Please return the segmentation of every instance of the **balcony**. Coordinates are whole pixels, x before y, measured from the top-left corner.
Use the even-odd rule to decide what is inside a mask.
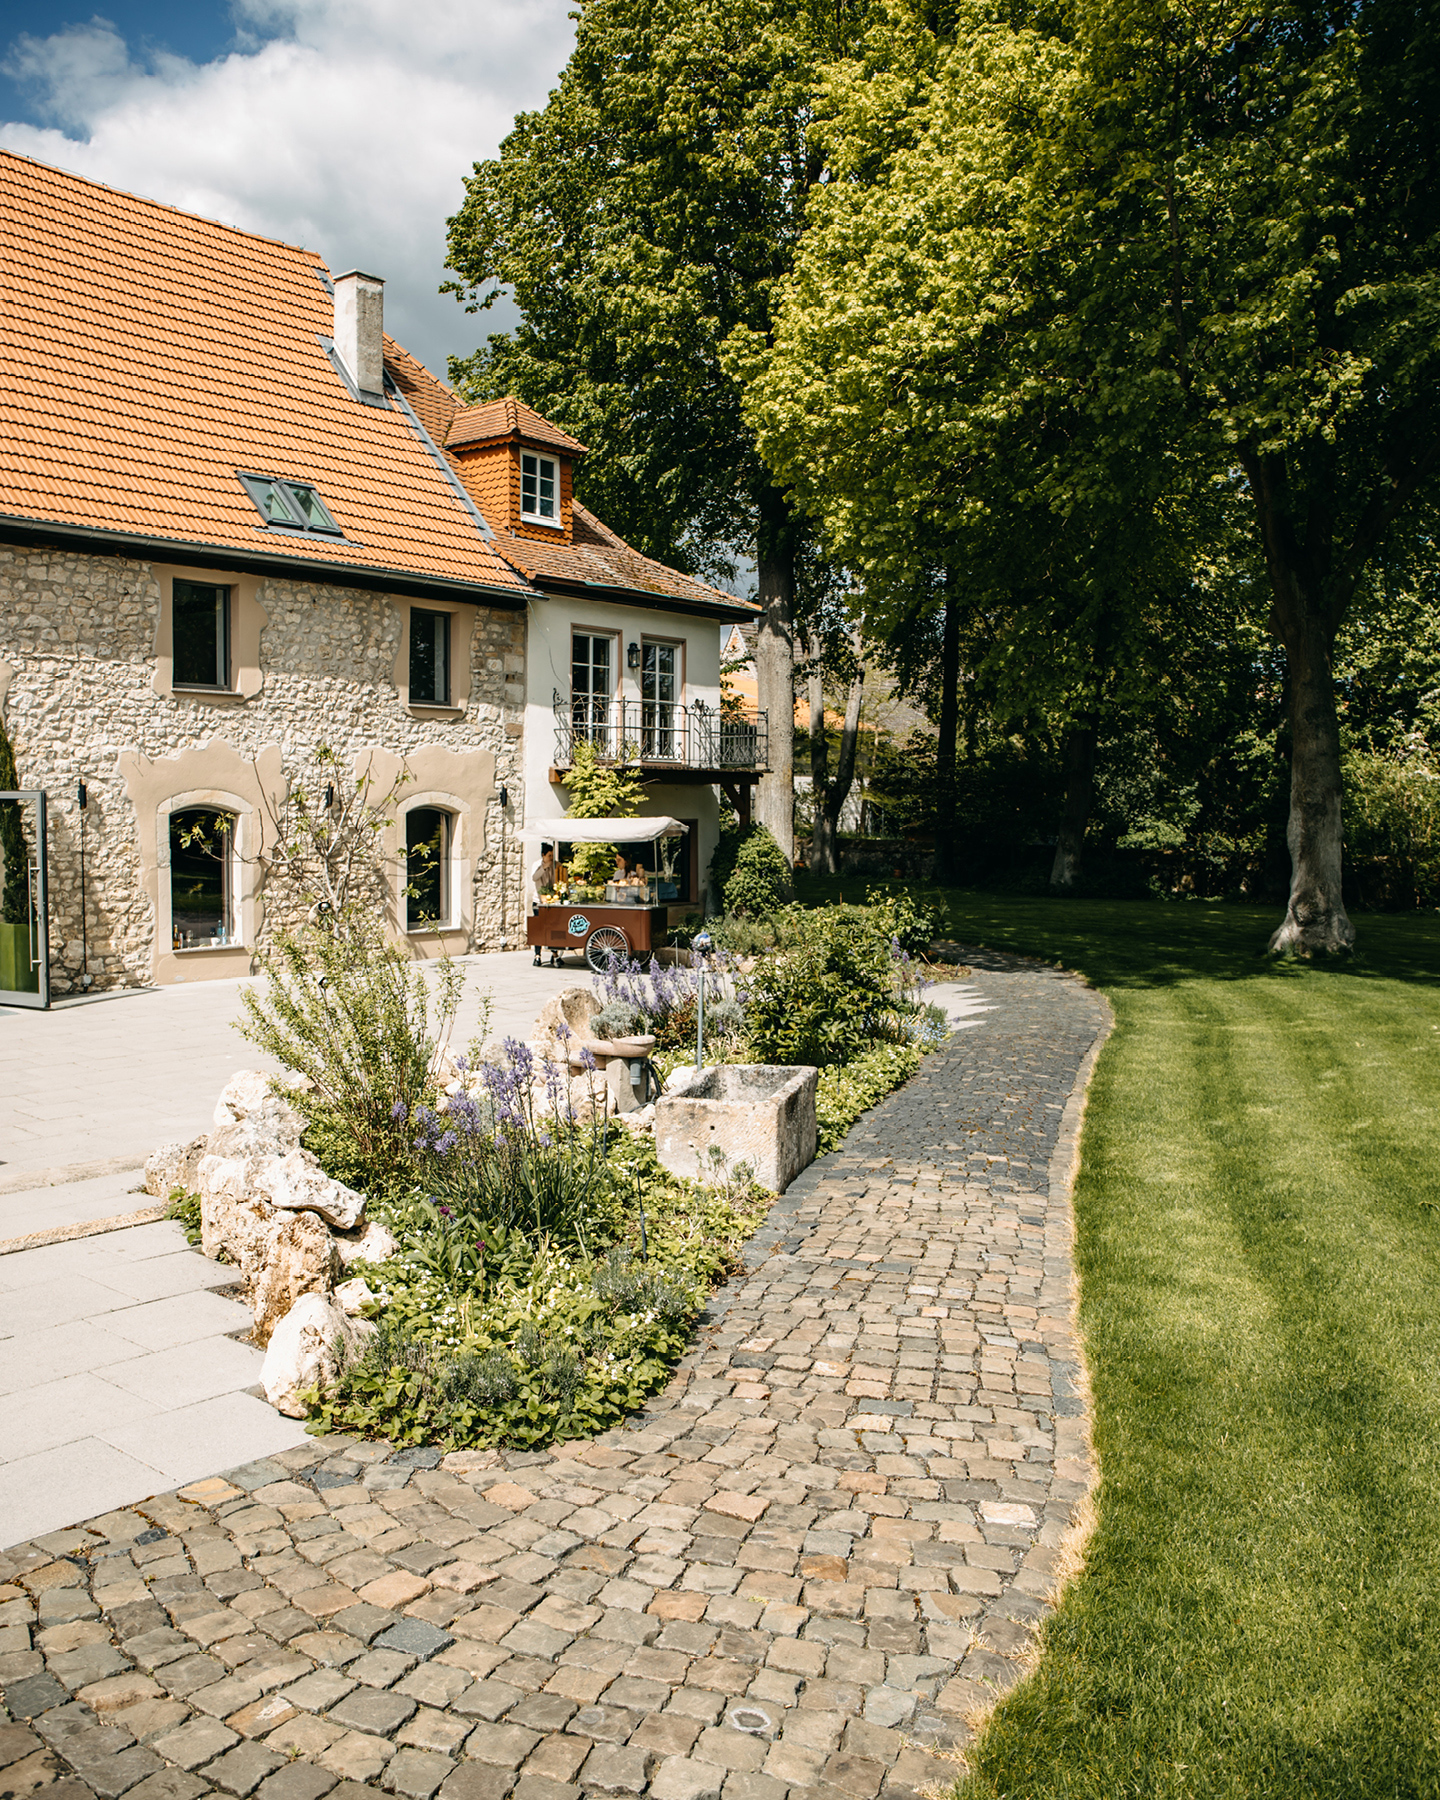
[[[582,696],[567,701],[557,693],[554,698],[556,771],[570,768],[576,742],[590,742],[602,761],[634,761],[657,778],[710,783],[744,782],[757,777],[768,766],[768,719],[766,713],[748,709],[722,713],[697,700],[688,708],[674,702],[604,699]]]

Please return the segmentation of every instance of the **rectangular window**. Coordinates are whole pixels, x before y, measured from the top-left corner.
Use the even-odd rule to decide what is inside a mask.
[[[446,706],[450,704],[449,655],[450,639],[450,615],[412,608],[410,613],[409,704]]]
[[[575,735],[595,744],[602,754],[612,754],[611,735],[611,702],[614,691],[615,640],[607,635],[574,633],[572,641],[572,719]]]
[[[666,760],[675,758],[677,743],[676,733],[679,693],[679,674],[681,647],[676,644],[646,639],[642,646],[641,690],[642,710],[642,756],[651,759]]]
[[[553,525],[559,525],[559,492],[558,465],[555,459],[522,452],[522,476],[521,515],[523,519]]]
[[[175,580],[172,593],[172,616],[173,682],[174,686],[228,689],[230,685],[230,588]]]

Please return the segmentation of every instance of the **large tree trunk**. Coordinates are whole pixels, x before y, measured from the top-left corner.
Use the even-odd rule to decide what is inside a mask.
[[[1313,616],[1292,620],[1288,629],[1281,620],[1290,673],[1291,785],[1287,841],[1293,866],[1286,917],[1269,941],[1271,952],[1306,955],[1316,952],[1345,952],[1354,948],[1356,933],[1344,906],[1342,891],[1343,840],[1340,744],[1332,674],[1333,635]]]
[[[828,768],[828,743],[825,729],[822,648],[817,640],[812,639],[809,645],[809,665],[807,681],[812,789],[812,829],[810,867],[815,873],[828,875],[836,873],[835,846],[827,802],[829,785]]]
[[[1076,721],[1066,732],[1064,747],[1065,783],[1063,807],[1050,879],[1051,887],[1070,889],[1078,882],[1082,865],[1083,843],[1093,799],[1097,735],[1096,720],[1091,716]]]
[[[955,785],[959,713],[960,611],[957,576],[952,568],[946,572],[946,600],[942,633],[940,709],[938,719],[935,876],[940,884],[954,884],[960,876],[960,857],[955,826],[956,796]]]
[[[827,835],[832,857],[836,856],[841,815],[854,781],[860,717],[862,708],[865,673],[863,662],[859,661],[860,641],[858,630],[854,635],[854,648],[857,660],[857,671],[851,683],[842,726],[838,763],[835,778],[828,786],[824,801]]]
[[[758,781],[756,816],[771,831],[789,861],[794,859],[794,795],[793,772],[794,682],[793,609],[795,531],[782,493],[769,487],[760,496],[757,548],[758,596],[762,610],[756,655],[759,708],[768,715],[769,753],[768,770]]]
[[[1281,458],[1251,456],[1244,461],[1258,515],[1274,601],[1270,626],[1286,648],[1290,688],[1291,790],[1287,840],[1293,866],[1286,917],[1269,941],[1269,950],[1282,954],[1338,953],[1353,950],[1356,934],[1344,906],[1342,890],[1343,842],[1340,746],[1332,667],[1333,645],[1348,596],[1334,576],[1325,579],[1330,562],[1327,515],[1315,520],[1302,541],[1295,526],[1287,471]]]

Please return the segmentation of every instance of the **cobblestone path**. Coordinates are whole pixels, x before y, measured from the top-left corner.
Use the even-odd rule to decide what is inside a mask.
[[[209,1792],[274,1800],[360,1800],[380,1789],[416,1800],[555,1800],[647,1794],[658,1800],[903,1800],[956,1772],[931,1753],[963,1740],[974,1706],[1015,1678],[1089,1473],[1070,1309],[1069,1179],[1083,1086],[1108,1017],[1103,1001],[1066,976],[1019,964],[976,974],[976,986],[998,1003],[783,1196],[670,1386],[626,1429],[546,1455],[409,1451],[331,1438],[0,1554],[0,1793],[54,1800],[195,1800]]]

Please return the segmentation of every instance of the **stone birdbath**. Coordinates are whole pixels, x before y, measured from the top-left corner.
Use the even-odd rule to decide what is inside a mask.
[[[653,1035],[637,1035],[628,1037],[602,1039],[590,1037],[572,1041],[568,1060],[572,1073],[583,1071],[582,1051],[589,1051],[614,1100],[617,1113],[626,1113],[637,1109],[643,1102],[643,1096],[637,1097],[636,1088],[642,1084],[642,1066],[655,1047],[656,1039]]]

